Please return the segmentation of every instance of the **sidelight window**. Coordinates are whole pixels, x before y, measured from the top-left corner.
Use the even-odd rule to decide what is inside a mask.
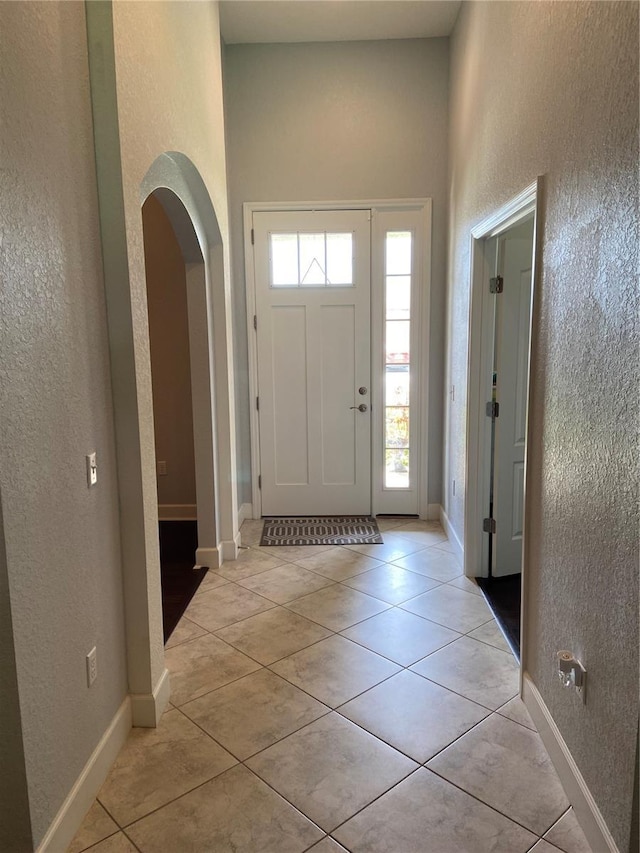
[[[385,380],[384,385],[384,442],[385,464],[384,485],[385,489],[406,489],[410,487],[411,477],[411,389],[410,385],[411,367],[411,334],[412,248],[412,233],[408,231],[386,231],[385,236],[384,321]]]

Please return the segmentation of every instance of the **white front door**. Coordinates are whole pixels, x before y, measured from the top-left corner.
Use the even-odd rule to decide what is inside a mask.
[[[495,352],[496,398],[500,408],[495,424],[495,439],[493,497],[493,516],[496,521],[492,565],[492,572],[495,577],[521,572],[522,556],[527,399],[528,393],[530,325],[531,311],[533,239],[533,218],[522,225],[515,227],[498,240],[498,269],[503,278],[503,292],[496,296],[496,325]]]
[[[371,510],[370,278],[370,211],[364,210],[253,212],[256,304],[259,430],[262,515],[321,515],[368,514]]]

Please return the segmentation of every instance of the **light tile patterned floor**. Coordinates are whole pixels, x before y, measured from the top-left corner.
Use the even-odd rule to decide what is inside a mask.
[[[529,715],[517,697],[518,668],[474,582],[466,580],[440,525],[431,522],[384,520],[385,546],[260,548],[261,522],[245,522],[242,532],[248,550],[216,572],[209,573],[167,646],[166,661],[172,677],[171,706],[156,730],[134,729],[68,852],[117,853],[334,853],[347,850],[353,853],[589,853],[589,849]]]

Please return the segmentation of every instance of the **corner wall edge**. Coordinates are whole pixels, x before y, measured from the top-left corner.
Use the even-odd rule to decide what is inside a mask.
[[[155,728],[169,703],[170,695],[170,672],[165,668],[152,693],[148,694],[134,694],[130,695],[131,705],[132,725],[136,727]]]

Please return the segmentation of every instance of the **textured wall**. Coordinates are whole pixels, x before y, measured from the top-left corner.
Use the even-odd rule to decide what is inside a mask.
[[[0,91],[2,135],[0,182],[0,410],[2,414],[0,470],[9,583],[24,745],[34,841],[40,840],[126,694],[123,609],[113,425],[88,76],[84,3],[0,3]],[[85,655],[96,644],[99,677],[91,689],[86,686]],[[89,491],[86,480],[85,453],[97,451],[99,484]]]
[[[158,477],[158,504],[163,505],[196,505],[196,493],[190,362],[185,261],[171,224],[160,202],[152,195],[143,205],[144,240],[153,394],[154,429],[156,458],[166,462],[167,474]]]
[[[450,242],[448,312],[448,380],[456,383],[456,400],[447,413],[446,452],[446,509],[459,535],[463,532],[463,492],[450,493],[451,478],[464,482],[465,404],[470,228],[541,174],[546,189],[542,202],[542,265],[534,332],[533,407],[530,424],[532,476],[527,485],[529,548],[527,666],[622,851],[628,849],[638,711],[638,519],[637,515],[638,309],[638,6],[634,3],[484,3],[464,4],[452,42],[450,135]],[[559,687],[552,670],[555,651],[567,648],[581,656],[590,677],[586,707]]]
[[[157,532],[151,507],[156,486],[153,467],[155,458],[152,418],[144,414],[152,411],[151,379],[140,192],[144,177],[155,160],[165,152],[179,152],[189,158],[203,180],[214,208],[223,243],[226,275],[228,268],[228,228],[222,80],[218,11],[217,4],[201,2],[128,2],[113,4],[113,23],[120,145],[128,272],[133,320],[137,405],[141,414],[139,439],[142,464],[142,488],[149,510],[145,523],[149,555],[157,551]],[[162,661],[162,633],[158,610],[151,614],[152,661]],[[146,580],[149,596],[159,596],[159,569],[150,571]],[[147,562],[157,567],[157,556]]]
[[[433,237],[431,294],[429,437],[429,502],[441,502],[443,364],[445,287],[448,39],[396,41],[273,45],[232,45],[225,48],[225,90],[228,141],[230,210],[233,244],[234,323],[236,347],[239,475],[242,485],[241,500],[251,502],[249,411],[242,203],[249,201],[298,201],[419,197],[433,197]]]

